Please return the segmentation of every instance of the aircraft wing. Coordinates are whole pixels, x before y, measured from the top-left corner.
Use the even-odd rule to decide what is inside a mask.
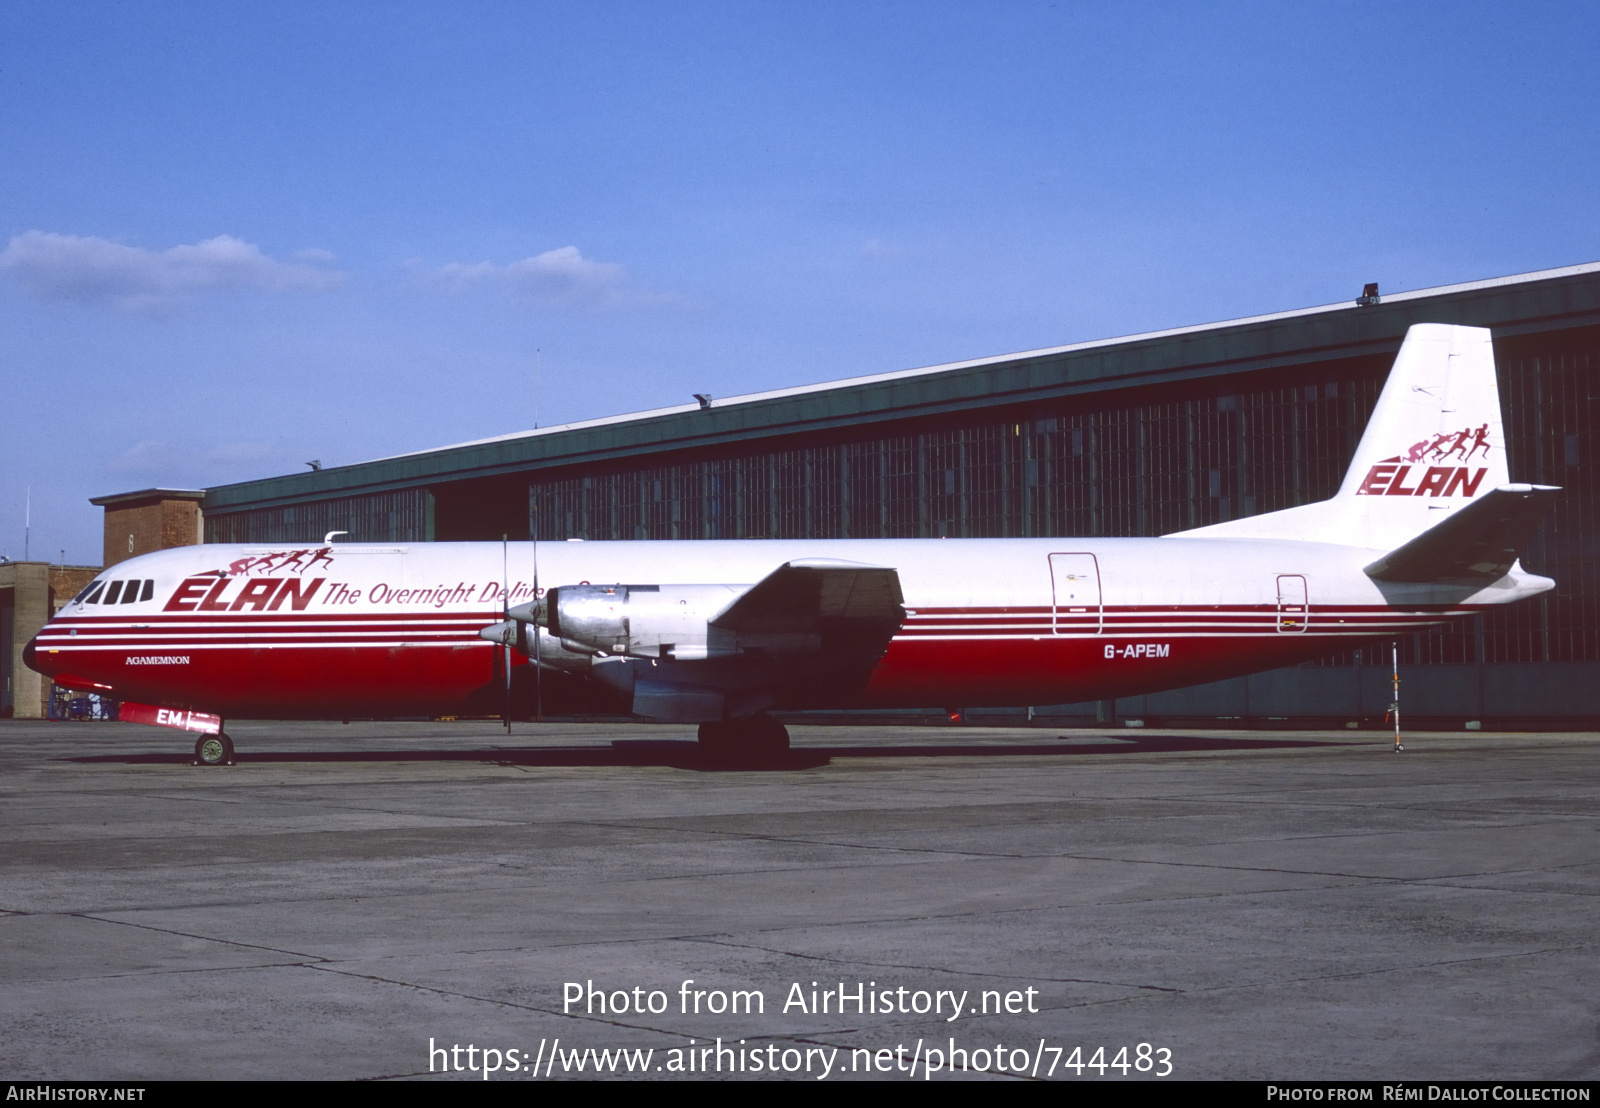
[[[778,654],[857,649],[874,642],[880,652],[904,621],[903,597],[896,569],[830,559],[807,559],[788,562],[748,589],[708,621],[713,633],[733,634],[742,648]]]
[[[1485,585],[1506,576],[1548,511],[1560,489],[1556,487],[1516,484],[1499,487],[1446,516],[1442,521],[1364,568],[1367,575],[1377,580],[1392,582],[1432,582],[1469,585]]]
[[[894,568],[827,559],[808,559],[786,562],[753,586],[699,585],[562,586],[551,591],[552,624],[565,645],[585,646],[603,655],[588,670],[595,679],[630,697],[634,714],[660,720],[701,721],[747,717],[778,704],[793,706],[825,702],[843,689],[863,688],[906,616],[898,574]]]

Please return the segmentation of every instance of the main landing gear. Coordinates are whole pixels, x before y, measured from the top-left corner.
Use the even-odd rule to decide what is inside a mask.
[[[698,741],[702,751],[707,758],[720,763],[763,765],[781,763],[788,754],[790,742],[786,727],[779,721],[766,715],[739,719],[700,723]]]
[[[195,744],[195,761],[197,765],[208,766],[234,765],[234,747],[231,738],[224,733],[220,732],[214,735],[202,735]]]

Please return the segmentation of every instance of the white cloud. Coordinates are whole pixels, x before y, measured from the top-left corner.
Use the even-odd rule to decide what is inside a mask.
[[[0,256],[0,269],[7,273],[28,293],[41,298],[110,303],[125,310],[159,314],[197,293],[210,290],[249,290],[275,292],[314,291],[328,288],[344,280],[349,274],[325,267],[331,256],[321,251],[300,252],[304,262],[283,262],[265,255],[258,246],[227,235],[160,251],[130,246],[100,237],[66,235],[34,230],[14,236]]]
[[[504,265],[489,263],[450,263],[438,269],[434,276],[447,287],[458,291],[474,284],[495,283],[509,287],[524,298],[540,303],[577,303],[595,307],[608,307],[628,303],[652,302],[661,299],[625,289],[625,269],[619,264],[598,262],[583,257],[576,246],[565,246]]]

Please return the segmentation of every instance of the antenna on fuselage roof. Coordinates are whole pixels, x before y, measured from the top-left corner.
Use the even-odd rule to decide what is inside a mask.
[[[349,535],[348,531],[337,530],[328,532],[324,537],[322,545],[329,545],[333,544],[335,536],[344,535]]]

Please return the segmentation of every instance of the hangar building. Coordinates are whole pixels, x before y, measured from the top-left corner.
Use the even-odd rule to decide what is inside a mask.
[[[847,537],[1152,536],[1314,501],[1334,494],[1408,326],[1418,322],[1461,323],[1493,329],[1513,479],[1566,488],[1523,563],[1559,582],[1553,595],[1401,642],[1407,718],[1455,725],[1580,722],[1600,718],[1600,466],[1600,262],[1380,297],[1375,286],[1352,302],[721,399],[531,431],[362,463],[207,489],[200,501],[206,542],[305,543],[340,529],[353,541],[774,538]],[[1390,697],[1387,645],[1266,674],[1110,703],[1054,707],[1053,716],[1162,722],[1336,723],[1381,718]]]

